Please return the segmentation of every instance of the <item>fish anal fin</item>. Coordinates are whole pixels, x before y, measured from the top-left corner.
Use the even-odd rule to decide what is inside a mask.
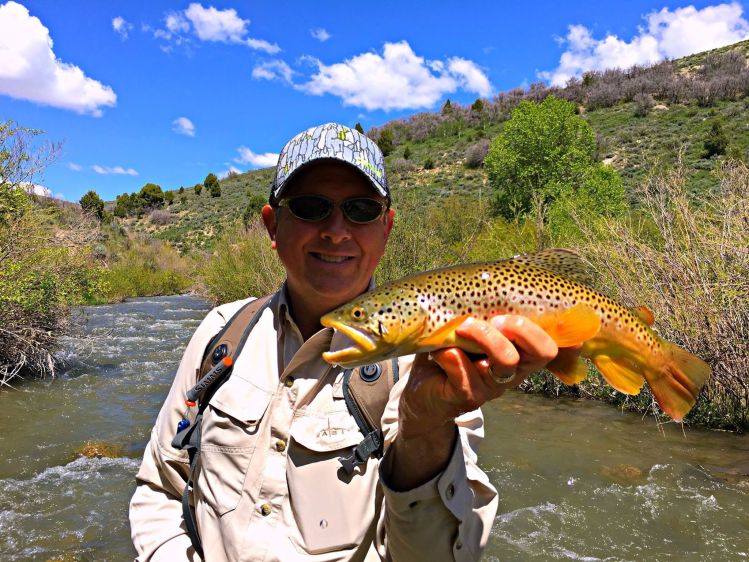
[[[597,313],[588,305],[581,303],[559,313],[544,314],[535,320],[552,338],[560,348],[576,346],[594,337],[600,330],[601,322]]]
[[[470,316],[466,314],[454,318],[428,335],[420,339],[416,343],[417,347],[426,351],[427,349],[437,349],[447,347],[458,346],[460,339],[455,332],[456,328]]]
[[[625,394],[632,395],[638,395],[645,381],[644,376],[636,372],[624,361],[604,355],[597,355],[592,358],[593,363],[610,385],[617,390]]]
[[[559,379],[566,385],[572,385],[577,384],[585,379],[588,373],[588,364],[575,352],[571,352],[562,348],[556,358],[546,365],[546,369]]]
[[[648,307],[644,305],[639,305],[641,306],[636,306],[631,309],[632,313],[649,326],[653,325],[655,320],[655,316],[652,310]]]

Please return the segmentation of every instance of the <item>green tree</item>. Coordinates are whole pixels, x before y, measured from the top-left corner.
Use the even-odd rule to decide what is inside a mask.
[[[721,121],[716,119],[712,124],[707,137],[704,142],[705,158],[709,158],[716,155],[721,155],[725,154],[729,142]]]
[[[168,191],[164,193],[164,201],[168,204],[166,205],[171,206],[174,202],[174,192],[172,191]]]
[[[483,113],[484,109],[484,103],[482,99],[481,98],[477,98],[473,103],[471,106],[471,111],[479,114]]]
[[[248,228],[253,218],[260,216],[262,209],[267,202],[267,198],[258,194],[251,194],[248,204],[243,214],[242,219],[244,226]]]
[[[452,105],[450,99],[447,99],[445,103],[443,105],[441,109],[442,116],[443,115],[447,115],[452,114],[453,110]]]
[[[89,190],[79,201],[82,210],[93,213],[100,221],[104,218],[104,202],[94,190]]]
[[[562,194],[570,190],[574,193],[588,169],[597,164],[594,159],[596,147],[595,135],[588,123],[576,114],[575,104],[549,95],[541,104],[524,100],[514,109],[502,132],[492,142],[484,162],[490,183],[494,190],[494,212],[510,220],[533,213],[542,223],[547,207]]]
[[[406,146],[404,149],[403,154],[403,158],[407,160],[409,160],[410,159],[412,154],[411,150],[409,146]]]
[[[393,133],[392,129],[388,128],[383,128],[380,133],[379,138],[377,143],[384,156],[386,156],[391,153],[394,148],[394,142]]]
[[[133,194],[132,197],[128,192],[120,195],[116,196],[115,205],[113,212],[114,216],[124,218],[134,213],[134,209],[137,201],[137,195]]]
[[[200,196],[204,185],[199,183],[194,186],[194,191],[196,196]]]
[[[209,192],[212,197],[220,197],[221,193],[221,188],[217,177],[214,173],[209,173],[206,177],[203,183],[205,187]]]
[[[181,195],[184,194],[185,191],[184,186],[180,186],[179,191],[178,189],[178,193]]]
[[[138,197],[144,208],[154,208],[162,206],[164,202],[164,193],[159,185],[152,183],[148,183],[142,187],[138,195]]]
[[[365,134],[364,130],[362,126],[358,121],[355,125],[354,129],[358,131],[359,133],[364,134]]]

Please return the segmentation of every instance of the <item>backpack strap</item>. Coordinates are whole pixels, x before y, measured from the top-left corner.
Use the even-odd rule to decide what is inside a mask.
[[[381,419],[389,399],[390,391],[398,380],[399,374],[397,357],[374,364],[345,370],[342,389],[347,408],[354,418],[364,438],[354,449],[351,455],[347,457],[342,457],[338,460],[348,474],[352,474],[356,466],[366,463],[369,457],[382,458],[384,451],[383,433],[381,427]]]
[[[172,441],[172,448],[187,450],[189,459],[189,473],[182,497],[183,517],[188,534],[196,553],[204,560],[204,555],[193,510],[190,504],[190,491],[200,454],[201,440],[201,430],[203,413],[211,398],[222,384],[228,379],[234,363],[242,349],[250,333],[270,303],[272,295],[267,295],[244,305],[228,320],[220,332],[214,336],[206,348],[197,378],[197,384],[187,391],[185,404],[189,407],[199,406],[194,422],[190,424],[186,418],[179,423],[176,434]]]

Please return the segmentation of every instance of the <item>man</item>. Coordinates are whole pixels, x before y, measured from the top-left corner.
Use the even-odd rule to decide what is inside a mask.
[[[371,140],[352,129],[328,123],[298,134],[282,149],[268,205],[262,211],[264,224],[287,273],[286,281],[252,329],[230,376],[212,397],[204,414],[199,468],[194,478],[194,509],[205,560],[390,560],[403,561],[477,560],[486,543],[497,508],[497,493],[476,463],[476,445],[484,435],[480,405],[503,394],[558,355],[555,343],[538,326],[519,316],[498,316],[487,322],[467,319],[458,332],[484,349],[487,357],[476,359],[455,348],[398,360],[400,375],[382,419],[386,452],[381,461],[372,458],[347,475],[337,460],[362,439],[341,392],[342,369],[325,364],[320,355],[336,344],[331,330],[320,327],[320,316],[371,288],[373,273],[383,254],[394,220],[382,154]],[[191,339],[147,447],[130,510],[132,536],[140,560],[197,560],[183,521],[181,498],[189,472],[185,453],[170,446],[177,424],[185,413],[184,393],[196,383],[196,372],[210,340],[242,303],[234,303],[212,310]]]

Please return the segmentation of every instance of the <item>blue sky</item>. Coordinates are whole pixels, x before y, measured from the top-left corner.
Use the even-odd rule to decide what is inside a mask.
[[[368,4],[332,1],[155,1],[151,2],[20,0],[0,0],[0,120],[12,119],[20,125],[44,130],[46,140],[63,142],[59,157],[36,182],[56,196],[75,202],[91,188],[110,201],[119,193],[136,191],[150,181],[170,190],[202,181],[208,172],[244,171],[270,165],[285,141],[304,128],[324,122],[361,123],[365,129],[414,112],[436,110],[448,98],[463,104],[539,80],[560,84],[585,70],[654,62],[728,44],[749,37],[749,20],[743,3],[647,1],[605,2],[536,1],[528,7],[516,2],[383,2]]]

